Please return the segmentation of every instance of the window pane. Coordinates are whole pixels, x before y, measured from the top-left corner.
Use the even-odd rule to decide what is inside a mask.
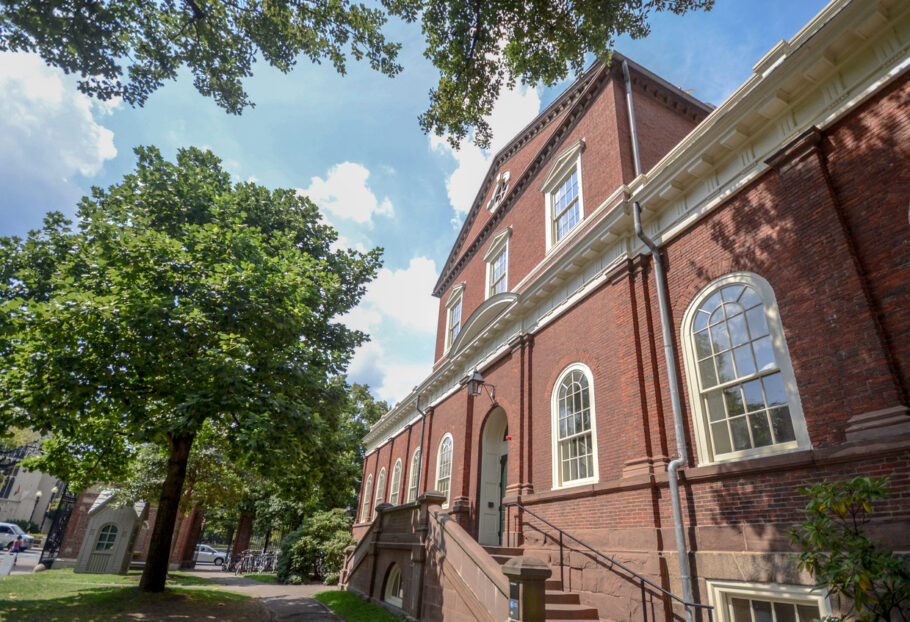
[[[732,317],[728,320],[728,324],[733,347],[749,342],[749,336],[744,315],[739,314]]]
[[[745,345],[737,348],[733,351],[736,364],[737,376],[739,377],[743,377],[751,375],[755,373],[755,367],[752,356],[752,351],[750,345]]]
[[[735,373],[733,365],[733,358],[731,352],[728,351],[721,354],[716,357],[717,362],[718,376],[719,382],[727,382],[735,379]]]
[[[766,414],[764,411],[749,415],[749,422],[752,433],[753,442],[755,447],[760,447],[772,444],[772,440],[771,433]]]
[[[738,451],[749,449],[752,447],[746,420],[745,417],[738,417],[738,418],[730,420],[730,427],[732,435],[734,449]]]
[[[722,290],[722,294],[723,300],[729,302],[733,302],[737,301],[743,291],[744,287],[745,286],[737,285],[727,287]]]
[[[755,622],[773,622],[772,612],[771,609],[772,606],[770,602],[752,600],[753,614]]]
[[[757,366],[760,371],[766,371],[777,367],[774,356],[770,340],[770,337],[765,337],[753,342]]]
[[[708,326],[708,322],[709,314],[703,310],[699,310],[696,314],[695,320],[694,321],[693,330],[698,331],[702,330]]]
[[[757,293],[752,288],[747,286],[744,291],[739,301],[746,309],[761,305],[762,303],[761,299]]]
[[[794,605],[790,603],[775,603],[774,607],[776,622],[796,622],[795,609]]]
[[[720,454],[729,453],[732,449],[729,433],[727,426],[726,421],[722,421],[711,425],[711,433],[714,445],[715,454]]]
[[[702,383],[702,387],[706,389],[715,386],[717,383],[717,379],[714,367],[713,357],[700,362],[698,365]]]
[[[723,390],[725,404],[726,404],[728,416],[736,416],[744,413],[744,409],[742,400],[741,391],[739,385],[736,385]]]
[[[726,418],[726,415],[723,402],[723,397],[722,392],[711,392],[706,398],[707,403],[709,420],[712,421],[718,421]]]
[[[704,330],[695,334],[694,338],[697,356],[700,360],[712,355],[710,341],[710,337],[707,330]]]
[[[751,609],[749,605],[749,601],[745,599],[733,598],[731,601],[731,607],[734,622],[752,622],[751,613]]]
[[[730,340],[725,323],[722,322],[711,327],[710,329],[713,346],[715,352],[719,352],[728,349],[730,346]]]
[[[746,315],[748,326],[753,340],[769,333],[764,311],[763,306],[759,306],[748,311]]]
[[[718,291],[712,295],[704,302],[700,308],[704,310],[710,314],[720,305],[722,301],[721,295]]]
[[[760,380],[756,380],[742,384],[745,399],[746,411],[754,411],[759,409],[763,409],[765,405]]]
[[[771,422],[774,434],[775,442],[780,443],[795,441],[795,435],[788,406],[771,410]]]
[[[781,374],[779,372],[768,376],[762,378],[768,407],[788,404]]]
[[[817,605],[805,605],[801,604],[797,606],[797,610],[799,622],[810,622],[821,616]]]

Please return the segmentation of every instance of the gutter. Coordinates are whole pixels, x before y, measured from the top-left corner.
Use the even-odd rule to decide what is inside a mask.
[[[685,440],[678,380],[676,373],[677,362],[672,339],[672,324],[666,292],[666,278],[659,247],[643,231],[641,220],[641,208],[639,202],[635,201],[633,207],[634,226],[636,235],[651,251],[654,268],[669,386],[674,422],[678,457],[670,462],[667,468],[681,581],[684,602],[693,603],[692,588],[680,501],[678,481],[678,469],[687,464],[687,451]],[[628,64],[624,58],[622,65],[625,84],[636,177],[642,175]],[[694,618],[692,607],[686,604],[686,622],[693,622]]]

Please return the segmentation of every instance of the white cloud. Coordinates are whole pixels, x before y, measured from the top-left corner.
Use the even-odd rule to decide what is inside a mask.
[[[490,152],[482,150],[468,140],[464,141],[459,150],[452,149],[446,139],[434,135],[430,136],[430,146],[434,151],[450,154],[456,161],[457,167],[446,182],[448,196],[458,223],[467,214],[494,155],[539,113],[541,102],[539,91],[522,86],[515,89],[509,89],[502,92],[488,120],[493,132]]]
[[[438,307],[438,301],[430,293],[438,275],[434,261],[423,256],[412,258],[407,267],[395,270],[385,268],[380,271],[375,281],[369,285],[361,304],[342,319],[348,327],[370,333],[372,341],[357,349],[348,372],[352,381],[370,385],[373,394],[392,403],[401,399],[430,373]],[[419,364],[415,360],[426,361]]]
[[[6,197],[1,214],[5,224],[17,229],[37,226],[40,217],[49,209],[71,210],[82,191],[69,180],[74,175],[93,176],[102,171],[104,162],[117,156],[113,132],[96,121],[94,116],[108,116],[119,102],[100,103],[77,91],[69,78],[60,70],[48,67],[36,54],[0,52],[0,185]]]
[[[394,216],[394,208],[388,196],[380,202],[367,184],[371,171],[358,163],[345,162],[334,166],[328,172],[327,178],[313,177],[309,187],[297,191],[309,198],[326,212],[342,219],[351,220],[359,224],[372,224],[373,215],[383,215],[389,217]]]

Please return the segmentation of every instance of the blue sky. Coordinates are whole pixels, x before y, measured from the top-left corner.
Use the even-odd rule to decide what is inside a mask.
[[[228,115],[194,90],[187,75],[157,91],[143,109],[94,102],[76,91],[74,79],[44,65],[38,57],[0,52],[0,235],[21,235],[40,225],[44,212],[54,209],[72,216],[78,199],[94,185],[107,186],[120,180],[135,165],[133,146],[154,144],[171,158],[178,147],[191,145],[213,149],[237,180],[253,179],[264,186],[298,188],[314,199],[350,248],[385,247],[385,266],[363,301],[344,321],[373,335],[372,341],[358,351],[350,369],[350,380],[368,383],[376,396],[394,403],[428,374],[432,364],[438,301],[429,294],[492,155],[467,144],[455,153],[443,140],[424,135],[416,124],[438,75],[423,57],[419,28],[393,22],[387,32],[404,43],[400,59],[406,69],[395,79],[386,78],[351,60],[347,76],[338,76],[330,67],[311,65],[304,60],[287,76],[261,64],[247,86],[256,107],[239,117]],[[780,39],[789,39],[826,4],[820,0],[719,0],[712,12],[682,16],[662,14],[652,18],[652,34],[644,40],[619,39],[616,49],[671,82],[717,106],[750,76],[752,65]],[[520,90],[504,94],[491,119],[494,152],[557,96],[568,83],[552,89]]]

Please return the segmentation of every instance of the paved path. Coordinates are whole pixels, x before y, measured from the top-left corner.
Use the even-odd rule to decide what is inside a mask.
[[[273,615],[274,622],[342,622],[340,618],[333,613],[324,605],[311,597],[317,593],[338,588],[319,584],[304,585],[298,586],[270,584],[218,571],[202,566],[188,573],[214,581],[223,589],[260,598]]]

